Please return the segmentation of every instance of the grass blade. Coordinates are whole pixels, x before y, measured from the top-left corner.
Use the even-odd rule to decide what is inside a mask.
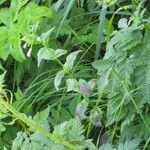
[[[71,0],[68,5],[67,9],[61,22],[57,32],[57,37],[59,33],[62,26],[70,11],[75,1],[76,0]]]
[[[105,1],[103,2],[102,11],[100,13],[100,20],[98,30],[98,35],[96,47],[95,58],[95,60],[98,60],[99,59],[99,55],[102,43],[103,35],[103,31],[105,23],[105,19],[107,10],[106,2]]]

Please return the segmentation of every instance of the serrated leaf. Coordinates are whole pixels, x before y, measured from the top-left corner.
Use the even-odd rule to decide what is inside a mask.
[[[113,148],[112,144],[108,143],[101,145],[99,149],[100,150],[113,150]]]
[[[41,112],[39,112],[34,116],[33,120],[44,129],[47,130],[49,130],[49,125],[48,121],[49,113],[49,106],[48,108]]]
[[[26,58],[21,47],[21,41],[13,45],[13,50],[12,48],[11,54],[13,57],[14,58],[18,61],[21,62],[23,62]]]
[[[21,62],[23,62],[26,58],[23,52],[21,45],[21,41],[19,32],[18,27],[18,25],[14,25],[16,24],[12,25],[10,29],[9,30],[9,35],[8,33],[9,39],[9,44],[11,48],[11,54],[13,57],[14,58],[18,61]]]
[[[112,65],[113,67],[114,62],[113,61],[105,60],[98,60],[94,62],[93,61],[92,66],[99,71],[98,72],[99,75],[103,73],[101,72],[105,72],[103,71],[108,70]]]
[[[8,57],[11,51],[10,50],[9,44],[8,41],[8,32],[7,28],[3,27],[0,27],[0,41],[1,45],[0,50],[0,58],[3,58],[1,59],[6,60]]]
[[[12,150],[20,150],[22,146],[24,139],[25,136],[23,132],[18,132],[17,135],[17,137],[13,140],[12,145]]]
[[[65,74],[66,73],[62,70],[63,71],[60,71],[56,74],[54,82],[54,85],[57,91],[59,90],[59,86],[61,83],[61,81]]]
[[[45,150],[49,149],[54,148],[54,150],[55,150],[55,145],[59,145],[57,144],[56,144],[46,137],[38,132],[36,132],[30,135],[26,135],[28,134],[24,132],[25,133],[21,132],[18,132],[17,135],[16,139],[13,141],[12,146],[12,150],[35,150],[33,149],[40,150]]]
[[[51,18],[52,16],[52,10],[50,8],[43,6],[39,6],[36,4],[31,2],[27,7],[25,7],[27,8],[22,11],[21,12],[18,17],[20,23],[23,24],[21,23],[24,19],[28,22],[30,23],[28,24],[33,24],[37,22],[43,17]]]
[[[61,124],[57,126],[55,126],[53,134],[54,133],[55,134],[59,134],[63,136],[61,137],[65,140],[72,141],[82,141],[84,140],[83,131],[84,133],[83,126],[82,127],[81,123],[78,118],[74,118],[76,119],[72,119]]]
[[[127,140],[123,143],[119,143],[118,150],[133,150],[137,149],[140,142],[140,140],[138,139],[133,139],[135,140],[127,141]]]

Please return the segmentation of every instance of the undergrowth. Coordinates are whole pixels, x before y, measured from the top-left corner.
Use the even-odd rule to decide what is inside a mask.
[[[150,111],[150,35],[150,9],[148,0],[53,0],[1,0],[0,3],[0,149],[5,150],[65,150],[69,149],[74,150],[135,150],[139,149],[146,150],[150,149],[150,119],[149,115]]]

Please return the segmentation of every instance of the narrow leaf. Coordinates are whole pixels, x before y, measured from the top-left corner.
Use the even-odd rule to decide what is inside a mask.
[[[57,35],[58,35],[61,28],[63,24],[69,13],[75,1],[76,0],[71,0],[69,4],[68,5],[67,9],[62,20],[58,29]]]

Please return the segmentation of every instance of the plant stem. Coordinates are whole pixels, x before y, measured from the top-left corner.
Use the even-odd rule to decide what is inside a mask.
[[[1,98],[0,99],[0,103],[12,113],[15,117],[23,122],[27,125],[35,130],[37,130],[38,131],[52,140],[53,140],[59,143],[60,144],[61,144],[68,148],[72,150],[77,150],[77,148],[75,148],[75,146],[66,141],[65,141],[62,139],[61,138],[59,135],[53,134],[50,133],[42,128],[33,121],[27,118],[24,114],[20,113],[17,111],[10,105]]]

